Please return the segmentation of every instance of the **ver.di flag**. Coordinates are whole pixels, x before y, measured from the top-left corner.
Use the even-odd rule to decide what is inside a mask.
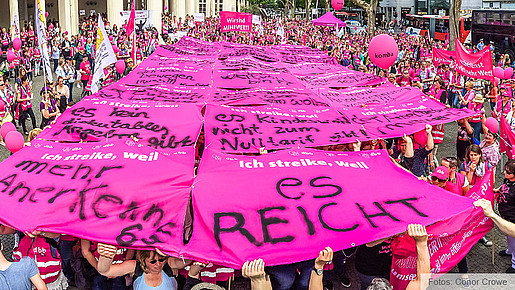
[[[51,83],[53,80],[50,63],[47,42],[47,38],[45,29],[46,25],[46,19],[44,13],[41,8],[40,0],[35,0],[35,16],[36,30],[38,42],[42,58],[44,71],[45,71],[46,77]]]
[[[104,75],[103,69],[117,61],[116,56],[114,52],[111,44],[106,36],[107,36],[103,22],[100,13],[98,16],[98,23],[97,34],[95,59],[94,70],[92,79],[91,92],[96,93],[99,89],[99,84],[100,80]]]

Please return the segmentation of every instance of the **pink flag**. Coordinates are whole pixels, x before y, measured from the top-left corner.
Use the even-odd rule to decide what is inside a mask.
[[[500,151],[506,153],[509,159],[514,159],[515,155],[515,149],[513,146],[515,143],[515,135],[510,126],[507,122],[503,115],[501,113],[500,126]]]
[[[135,28],[135,0],[132,0],[131,11],[131,13],[128,22],[127,21],[126,32],[127,36],[129,36],[134,32]]]
[[[434,65],[437,66],[441,64],[450,64],[456,61],[456,52],[454,51],[450,51],[434,47],[433,50],[433,54],[432,56]]]
[[[221,32],[235,31],[248,32],[252,32],[252,14],[248,13],[233,12],[227,11],[220,11],[220,18]]]
[[[192,104],[167,104],[154,102],[132,101],[114,101],[98,98],[88,97],[67,110],[57,119],[55,124],[38,135],[38,139],[44,139],[60,141],[104,141],[114,139],[127,139],[131,137],[138,139],[140,143],[158,149],[172,149],[190,146],[194,145],[200,132],[202,124],[202,118],[199,108]]]
[[[480,51],[474,54],[471,54],[466,51],[461,43],[456,39],[456,56],[455,69],[461,74],[474,78],[482,79],[493,80],[493,68],[492,57],[490,47],[487,47]]]
[[[74,144],[42,141],[34,141],[31,147],[26,147],[3,162],[0,174],[0,189],[5,193],[0,196],[2,211],[0,222],[22,231],[38,230],[66,234],[90,240],[103,242],[121,246],[152,250],[157,247],[172,253],[178,253],[182,243],[183,224],[191,186],[193,182],[194,152],[193,147],[164,152],[128,140],[113,142],[98,142]]]
[[[449,271],[464,258],[469,251],[477,242],[481,238],[493,228],[493,223],[490,218],[485,217],[481,209],[470,209],[466,211],[446,220],[438,222],[428,227],[427,231],[429,235],[428,245],[431,258],[431,272],[435,278]],[[410,280],[416,279],[416,247],[413,239],[405,234],[396,238],[392,243],[393,259],[390,280],[395,289],[405,289]],[[493,201],[493,175],[491,169],[485,175],[481,182],[477,184],[465,195],[474,201],[483,198]]]
[[[315,258],[323,247],[330,246],[335,251],[356,246],[405,231],[408,223],[419,223],[427,225],[472,208],[472,200],[448,192],[418,179],[393,163],[385,150],[355,152],[330,152],[305,149],[285,150],[259,156],[227,155],[208,148],[204,153],[194,187],[193,193],[194,233],[183,253],[184,257],[209,261],[218,264],[238,268],[247,260],[263,258],[266,265],[286,264]],[[376,190],[379,183],[382,190]]]

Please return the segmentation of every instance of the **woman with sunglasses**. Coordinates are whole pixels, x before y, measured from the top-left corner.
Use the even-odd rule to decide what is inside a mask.
[[[157,289],[178,289],[177,282],[174,276],[179,272],[177,271],[192,263],[190,260],[183,261],[177,258],[166,256],[162,252],[143,250],[136,252],[136,260],[126,260],[121,263],[113,265],[113,259],[118,250],[116,246],[98,243],[97,248],[99,256],[97,267],[97,271],[101,274],[108,277],[117,277],[129,274],[134,276],[134,290]]]

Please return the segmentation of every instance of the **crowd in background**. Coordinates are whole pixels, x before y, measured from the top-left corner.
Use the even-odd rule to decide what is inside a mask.
[[[153,28],[136,31],[135,56],[131,56],[133,44],[125,29],[126,23],[119,27],[104,20],[109,38],[115,49],[117,58],[127,61],[126,71],[120,75],[112,66],[105,69],[102,83],[105,87],[127,74],[161,44],[173,44],[182,34],[208,41],[226,41],[254,45],[294,44],[317,48],[336,58],[342,66],[355,70],[380,75],[394,86],[412,86],[450,107],[474,109],[477,115],[457,121],[456,154],[441,157],[437,149],[444,139],[444,124],[426,127],[427,141],[420,145],[413,135],[395,139],[367,141],[321,149],[354,151],[376,149],[387,149],[395,161],[415,175],[456,194],[465,195],[474,184],[479,183],[487,170],[502,166],[505,176],[499,208],[502,218],[515,223],[515,162],[509,161],[503,164],[499,146],[499,136],[484,125],[488,113],[498,119],[502,114],[515,131],[515,83],[513,79],[495,83],[459,75],[450,65],[435,66],[432,61],[432,48],[447,48],[447,43],[416,35],[394,34],[400,49],[397,63],[387,71],[378,68],[370,61],[367,52],[371,36],[341,28],[315,26],[300,19],[265,19],[249,33],[240,32],[221,33],[219,18],[206,18],[204,22],[195,22],[193,16],[179,17],[162,14],[162,32]],[[343,265],[354,255],[362,289],[392,289],[388,282],[392,260],[390,248],[391,238],[334,253],[330,248],[322,249],[318,258],[303,262],[266,268],[262,260],[248,261],[240,272],[210,264],[183,260],[167,256],[157,251],[134,251],[50,233],[21,233],[0,224],[0,234],[12,234],[16,235],[15,264],[10,264],[10,257],[0,256],[0,286],[5,279],[13,289],[30,289],[30,282],[38,289],[66,289],[68,284],[95,289],[124,289],[131,284],[136,290],[161,285],[161,289],[203,289],[207,287],[227,287],[231,276],[235,274],[250,278],[253,289],[333,289],[332,281],[339,281],[343,287],[351,287],[351,282]],[[48,82],[40,88],[33,87],[33,79],[42,75],[41,55],[32,23],[25,23],[21,29],[22,48],[17,52],[13,47],[13,36],[3,27],[0,39],[3,54],[0,81],[0,123],[11,121],[20,127],[29,142],[43,129],[54,121],[66,110],[90,92],[95,52],[97,18],[92,16],[81,19],[77,36],[61,30],[58,21],[50,20],[46,26],[52,69],[56,82]],[[428,264],[427,235],[423,226],[412,225],[406,230],[424,250],[418,253]],[[51,254],[36,263],[27,257],[29,250],[37,246],[46,249]],[[515,238],[508,237],[508,249],[499,255],[512,256],[512,267],[506,272],[515,273]],[[495,64],[505,68],[513,65],[508,55],[500,55]],[[417,289],[427,286],[419,274],[410,287]],[[33,108],[33,93],[39,93],[42,99],[36,112]],[[460,273],[468,273],[467,261],[465,257],[458,265]],[[10,63],[5,61],[8,50],[16,53],[16,59]],[[478,203],[488,216],[495,216],[487,204]],[[81,88],[81,97],[74,100],[73,91]],[[482,50],[486,44],[479,43],[470,49]],[[41,114],[42,123],[36,124],[35,113]],[[491,242],[484,238],[480,242],[491,247]],[[207,281],[219,284],[212,286],[202,285]],[[332,260],[332,270],[326,267]],[[322,275],[324,268],[329,275]],[[29,281],[19,278],[27,276]]]

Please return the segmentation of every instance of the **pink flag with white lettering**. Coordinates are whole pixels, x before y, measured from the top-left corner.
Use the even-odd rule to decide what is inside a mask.
[[[431,272],[434,278],[449,271],[465,257],[470,250],[478,241],[481,238],[493,228],[493,223],[491,219],[484,216],[483,211],[478,208],[472,208],[451,218],[436,223],[428,227],[427,230],[429,236],[428,243],[429,252],[431,257]],[[392,242],[393,259],[390,280],[395,289],[405,289],[410,280],[416,279],[416,248],[414,240],[410,237],[406,235],[401,235]],[[493,193],[493,175],[491,170],[485,174],[484,178],[469,191],[466,196],[473,201],[483,198],[492,201],[494,196]]]
[[[4,161],[0,173],[0,190],[4,193],[0,197],[2,208],[0,222],[23,231],[39,230],[72,235],[80,238],[128,247],[147,249],[159,248],[172,253],[178,253],[182,243],[183,224],[191,186],[193,182],[194,152],[193,147],[167,151],[159,151],[130,140],[125,141],[81,143],[72,144],[43,141],[36,141]]]
[[[233,12],[227,11],[220,11],[220,20],[221,32],[236,31],[247,32],[251,32],[252,28],[252,14],[248,13]]]
[[[63,113],[50,128],[45,129],[37,138],[42,139],[64,141],[107,141],[113,139],[137,138],[140,143],[158,149],[172,149],[190,146],[194,145],[200,132],[202,124],[202,117],[198,107],[193,104],[172,104],[153,102],[126,101],[115,101],[89,97],[84,99]]]
[[[304,149],[280,151],[260,156],[231,155],[218,152],[208,147],[204,153],[194,187],[193,194],[194,232],[183,253],[184,257],[209,261],[222,265],[239,268],[247,260],[262,258],[266,265],[286,264],[311,259],[317,256],[319,251],[330,245],[334,251],[356,246],[405,231],[408,223],[418,223],[427,225],[452,216],[471,208],[472,200],[448,192],[418,179],[393,163],[385,150],[355,152],[333,152]]]
[[[481,79],[494,80],[493,71],[493,67],[492,56],[491,51],[489,46],[480,51],[476,53],[468,53],[460,42],[456,38],[456,60],[454,69],[460,73],[467,76],[474,78]]]

